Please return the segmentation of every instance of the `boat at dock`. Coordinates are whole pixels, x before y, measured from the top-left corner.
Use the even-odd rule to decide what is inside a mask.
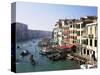
[[[51,54],[51,51],[45,47],[42,47],[41,51],[40,49],[40,54],[43,55]]]

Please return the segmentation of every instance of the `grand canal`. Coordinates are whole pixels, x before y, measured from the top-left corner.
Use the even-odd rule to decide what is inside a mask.
[[[80,65],[77,61],[67,60],[66,59],[64,60],[54,61],[50,60],[47,58],[45,57],[47,56],[43,56],[39,54],[40,50],[39,46],[38,48],[38,43],[40,40],[39,39],[35,39],[35,42],[31,41],[33,40],[22,42],[20,42],[15,45],[17,46],[15,47],[20,46],[20,48],[16,48],[16,72],[32,72],[41,71],[45,71],[60,70],[69,70],[76,69],[80,69]],[[24,58],[20,57],[20,52],[21,54],[22,50],[27,50],[32,54],[33,54],[34,59],[36,63],[35,65],[32,65],[29,60],[29,57],[28,56],[22,57]]]

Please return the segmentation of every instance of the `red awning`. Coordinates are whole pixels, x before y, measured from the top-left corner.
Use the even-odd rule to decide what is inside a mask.
[[[77,46],[73,45],[68,45],[66,46],[58,46],[58,48],[63,49],[70,49]]]

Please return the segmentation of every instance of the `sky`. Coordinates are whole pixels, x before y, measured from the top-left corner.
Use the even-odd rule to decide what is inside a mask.
[[[69,18],[67,19],[73,18],[73,19],[86,16],[97,16],[97,7],[83,6],[70,5],[56,4],[49,4],[41,3],[21,2],[17,2],[16,5],[16,22],[20,22],[28,25],[28,28],[34,30],[39,30],[52,31],[54,27],[54,26],[59,19],[63,19],[67,18],[65,19]]]

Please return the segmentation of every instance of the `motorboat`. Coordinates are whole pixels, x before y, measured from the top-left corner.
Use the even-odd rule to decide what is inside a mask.
[[[20,46],[17,46],[17,48],[20,48]]]
[[[19,54],[23,57],[26,56],[30,54],[28,50],[24,50]]]

